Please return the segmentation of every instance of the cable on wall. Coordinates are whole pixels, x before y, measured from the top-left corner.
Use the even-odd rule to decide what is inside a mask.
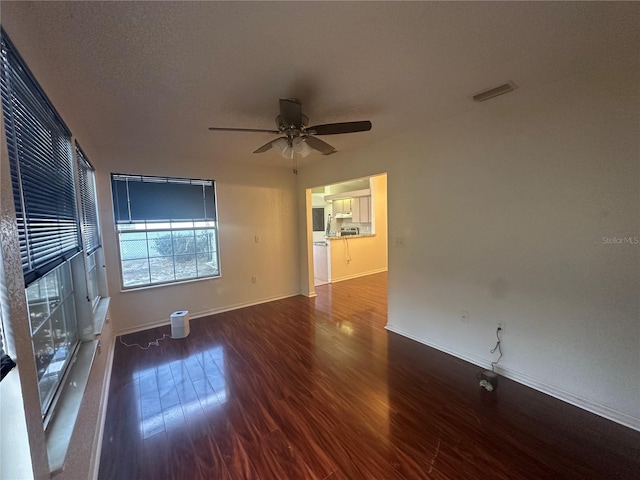
[[[493,354],[497,351],[499,352],[499,356],[497,360],[491,362],[491,370],[484,370],[477,373],[476,377],[479,381],[479,386],[490,392],[496,389],[498,384],[498,376],[495,372],[495,367],[500,361],[503,355],[501,348],[501,341],[500,334],[503,329],[501,325],[498,325],[496,329],[496,335],[497,341],[494,348],[489,352]]]
[[[347,263],[350,263],[352,260],[350,253],[348,238],[346,237],[344,237],[344,247],[345,254],[347,261]]]
[[[501,327],[497,327],[496,332],[497,342],[495,346],[490,352],[492,354],[496,352],[496,349],[499,353],[499,356],[497,360],[492,362],[491,361],[492,371],[495,371],[495,365],[497,365],[501,359],[503,355],[503,353],[501,349],[501,340],[499,334],[500,333],[502,329]]]

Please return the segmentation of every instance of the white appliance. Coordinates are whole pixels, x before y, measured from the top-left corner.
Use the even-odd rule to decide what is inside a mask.
[[[190,326],[189,322],[190,318],[188,311],[177,311],[172,313],[170,318],[171,320],[171,337],[174,339],[184,338],[188,336],[190,332]]]

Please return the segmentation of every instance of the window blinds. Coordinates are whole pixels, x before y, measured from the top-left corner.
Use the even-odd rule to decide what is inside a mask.
[[[216,212],[214,182],[209,180],[195,180],[174,178],[112,174],[112,190],[116,223],[131,223],[149,221],[199,221],[203,220],[216,221]]]
[[[101,246],[97,209],[97,200],[95,182],[95,170],[76,141],[76,155],[78,167],[79,189],[82,211],[82,229],[85,251],[88,256]]]
[[[1,44],[0,86],[11,173],[23,271],[27,286],[81,250],[75,193],[70,132],[9,40],[2,29]]]

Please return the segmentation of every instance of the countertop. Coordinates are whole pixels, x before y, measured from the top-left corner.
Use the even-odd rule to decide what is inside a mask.
[[[350,239],[366,237],[370,237],[375,236],[375,234],[369,233],[364,233],[362,234],[354,235],[336,236],[332,236],[326,237],[326,240],[332,241],[330,240]]]

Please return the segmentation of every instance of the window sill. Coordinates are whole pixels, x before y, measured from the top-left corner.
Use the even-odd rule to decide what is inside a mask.
[[[205,277],[188,279],[184,280],[178,280],[171,282],[161,283],[149,285],[133,286],[134,287],[121,288],[120,292],[123,293],[151,289],[178,285],[196,282],[206,281],[213,280],[221,278],[221,274],[217,274],[219,275]]]
[[[57,404],[57,408],[46,430],[46,438],[50,472],[54,475],[62,471],[65,459],[82,402],[93,362],[98,346],[98,339],[80,344],[74,364],[71,368],[67,380]]]
[[[100,340],[96,339],[80,344],[75,360],[71,367],[60,397],[57,403],[57,408],[52,416],[50,421],[46,428],[46,438],[50,472],[53,477],[63,470],[67,453],[70,445],[72,436],[85,394],[96,353],[100,347]],[[108,316],[110,297],[106,297],[99,300],[94,313],[94,332],[96,336],[101,335],[105,324],[109,322]]]
[[[105,323],[108,323],[108,311],[110,303],[110,297],[106,297],[100,299],[96,308],[94,312],[94,334],[99,335],[101,334]]]

